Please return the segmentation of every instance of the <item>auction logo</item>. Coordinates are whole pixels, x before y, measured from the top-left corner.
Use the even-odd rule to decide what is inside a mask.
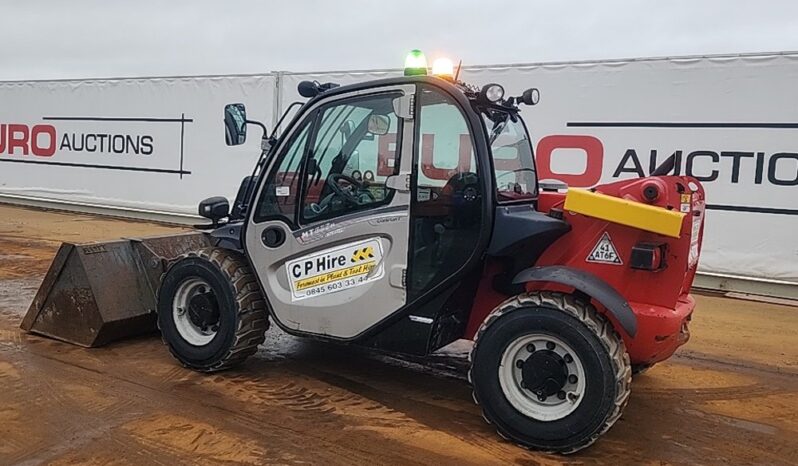
[[[0,154],[6,153],[12,155],[19,153],[26,155],[32,154],[36,156],[47,157],[53,156],[56,150],[56,130],[54,126],[47,124],[42,124],[31,126],[20,124],[0,124]]]
[[[194,122],[183,114],[178,118],[93,117],[52,116],[41,118],[46,121],[54,121],[60,128],[48,123],[31,125],[19,123],[0,123],[0,155],[19,156],[32,156],[52,158],[55,154],[95,154],[99,156],[129,156],[139,159],[153,155],[156,148],[156,137],[150,132],[130,132],[124,125],[144,123],[148,124],[161,123],[172,124],[174,130],[168,129],[164,132],[151,126],[146,126],[162,137],[160,152],[168,156],[175,153],[179,158],[179,168],[143,167],[131,162],[132,158],[115,158],[113,164],[103,163],[101,159],[83,159],[79,162],[67,161],[47,161],[14,157],[0,158],[2,162],[28,163],[115,170],[139,171],[165,173],[190,174],[183,166],[184,161],[183,152],[185,124]],[[81,131],[80,127],[91,126],[90,131]],[[168,149],[174,143],[174,151]],[[114,130],[107,130],[109,124]]]
[[[95,152],[120,154],[151,155],[153,151],[153,137],[148,135],[106,134],[101,134],[91,133],[87,134],[71,133],[65,133],[62,138],[59,150],[64,150],[72,152]]]
[[[731,163],[727,181],[736,185],[742,179],[752,180],[756,184],[762,184],[766,181],[775,186],[798,186],[798,158],[798,153],[788,152],[768,153],[764,151],[754,151],[678,150],[660,155],[657,149],[646,149],[641,156],[636,148],[627,148],[610,175],[615,179],[626,173],[642,177],[654,171],[660,163],[672,155],[675,160],[673,175],[685,174],[704,182],[721,181],[721,164],[725,159]],[[604,146],[597,137],[586,135],[550,135],[541,139],[537,147],[536,160],[541,179],[551,178],[561,180],[570,186],[589,187],[599,183],[604,165]],[[552,153],[560,149],[567,150],[579,149],[583,154],[584,168],[581,173],[558,173],[552,170]],[[647,171],[643,166],[647,162]]]
[[[79,133],[73,132],[64,134],[59,138],[55,127],[48,124],[40,124],[31,126],[23,124],[0,124],[0,154],[17,155],[32,155],[44,157],[50,157],[54,155],[57,147],[59,151],[78,152],[92,152],[122,154],[151,155],[153,151],[153,137],[149,135]]]

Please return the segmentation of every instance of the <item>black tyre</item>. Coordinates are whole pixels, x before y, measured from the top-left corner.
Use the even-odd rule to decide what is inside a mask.
[[[158,323],[164,342],[169,348],[173,356],[186,366],[195,370],[209,372],[226,369],[237,365],[256,352],[257,348],[265,339],[265,332],[268,328],[268,316],[265,303],[258,285],[244,257],[239,253],[219,248],[209,248],[190,253],[176,261],[168,270],[163,279],[158,294]]]
[[[499,434],[525,447],[564,453],[573,453],[590,445],[616,422],[628,400],[631,381],[631,365],[622,340],[607,320],[597,313],[593,306],[565,293],[537,292],[518,296],[501,304],[487,317],[477,334],[472,352],[469,379],[473,387],[475,401],[481,405],[485,419],[496,426]]]

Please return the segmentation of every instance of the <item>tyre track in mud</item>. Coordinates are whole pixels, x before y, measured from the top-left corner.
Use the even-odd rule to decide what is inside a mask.
[[[306,443],[313,438],[314,447],[304,460],[315,461],[352,462],[356,464],[366,464],[379,457],[386,462],[415,462],[416,450],[400,444],[378,451],[353,444],[346,445],[346,437],[361,437],[359,443],[367,446],[392,444],[392,440],[367,430],[351,429],[354,425],[348,414],[344,423],[330,417],[337,417],[331,412],[320,412],[309,405],[303,387],[268,398],[265,402],[254,406],[245,399],[239,406],[235,397],[226,392],[225,397],[209,396],[198,388],[214,387],[203,376],[186,371],[191,375],[187,380],[200,383],[178,399],[173,395],[186,386],[186,381],[179,382],[170,387],[157,380],[152,384],[142,378],[142,373],[119,374],[107,367],[103,369],[94,366],[96,362],[90,361],[86,364],[70,363],[82,352],[94,352],[90,350],[75,349],[59,343],[53,344],[67,347],[56,356],[38,353],[51,351],[32,344],[26,356],[34,355],[39,370],[48,373],[48,377],[82,379],[84,384],[98,385],[103,378],[103,386],[122,385],[112,395],[119,396],[120,389],[128,399],[125,407],[116,406],[115,412],[93,408],[98,405],[88,402],[76,407],[68,395],[52,396],[52,386],[34,375],[26,377],[31,385],[38,388],[36,395],[31,396],[30,387],[25,388],[26,396],[38,406],[48,406],[66,412],[90,411],[99,417],[112,419],[121,412],[125,413],[114,424],[114,429],[124,428],[125,424],[131,422],[129,407],[146,407],[148,411],[162,412],[167,416],[176,412],[190,412],[194,409],[218,411],[215,422],[219,422],[218,414],[222,414],[223,424],[229,425],[231,431],[243,431],[257,439],[259,433],[270,430],[281,437],[280,443],[289,451],[307,451]],[[317,422],[320,414],[326,415],[328,419],[324,420],[342,438],[330,440],[307,428],[307,422]],[[78,419],[74,423],[59,421],[55,423],[56,430],[63,431],[78,429],[87,421]],[[350,411],[365,400],[349,401],[337,406]],[[438,457],[438,461],[445,461],[446,456],[440,456],[431,451],[424,454],[427,460]],[[277,415],[276,411],[300,411],[300,416]],[[244,376],[234,376],[224,384],[239,384]],[[37,450],[61,452],[56,444]],[[141,341],[135,345],[161,346],[152,341]],[[168,442],[153,442],[150,447],[161,445],[170,450]],[[15,461],[32,452],[24,450],[20,456],[9,458]],[[185,425],[198,421],[187,419]],[[263,389],[245,393],[262,393]],[[175,364],[168,358],[164,364]],[[80,377],[72,374],[79,371]],[[107,366],[107,361],[99,361]]]
[[[793,419],[798,421],[798,404],[788,401],[798,388],[795,377],[786,376],[756,367],[726,373],[724,366],[711,362],[677,357],[636,378],[633,384],[633,397],[622,421],[620,435],[637,436],[643,449],[650,449],[652,445],[659,444],[662,452],[667,455],[679,451],[689,456],[689,463],[710,464],[795,464],[798,457],[798,443],[793,439],[798,438],[798,424],[790,426],[774,424],[772,416],[746,415],[746,407],[756,406],[765,407],[774,399],[788,399],[784,406],[770,406],[777,410],[783,410]],[[713,408],[715,403],[723,403],[734,407],[730,412]],[[652,424],[659,427],[656,431],[644,428]]]
[[[407,432],[426,432],[427,442],[434,443],[436,437],[442,442],[460,444],[459,448],[479,450],[487,455],[499,453],[501,457],[518,455],[516,447],[496,441],[491,429],[487,429],[477,411],[470,412],[448,408],[416,399],[409,399],[401,394],[384,392],[354,379],[304,365],[297,368],[285,368],[287,375],[298,381],[281,387],[264,385],[258,374],[238,376],[224,381],[223,386],[230,385],[236,387],[226,392],[255,406],[277,405],[303,414],[318,415],[334,414],[350,418],[347,424],[356,425],[366,421],[368,425],[359,427],[371,430],[389,429],[395,431],[395,435],[400,438]],[[426,443],[413,440],[421,447]]]
[[[302,378],[319,381],[343,391],[343,397],[326,399],[318,390],[312,392],[315,398],[325,400],[322,409],[340,411],[354,416],[349,407],[354,407],[370,417],[371,422],[411,426],[432,431],[443,430],[448,435],[486,453],[500,458],[517,455],[521,450],[507,442],[498,442],[493,428],[485,424],[478,407],[471,402],[471,390],[466,381],[467,352],[461,350],[454,357],[449,354],[436,355],[425,364],[417,357],[388,355],[360,348],[316,341],[305,341],[286,336],[282,341],[293,339],[300,360],[285,364],[286,370]],[[425,384],[418,381],[431,376],[435,383]],[[357,367],[350,367],[347,362],[357,358]]]
[[[495,451],[479,444],[479,440],[487,435],[492,440],[487,445],[496,444],[495,439],[489,429],[478,437],[471,430],[471,435],[460,435],[450,430],[440,432],[432,429],[425,419],[419,419],[419,413],[430,413],[422,417],[429,419],[453,419],[454,415],[482,427],[481,418],[472,414],[464,416],[459,412],[416,401],[409,401],[401,404],[412,404],[416,409],[408,413],[404,406],[390,407],[376,396],[378,391],[350,379],[332,374],[304,364],[296,364],[292,362],[273,364],[264,369],[258,362],[252,361],[246,368],[231,374],[227,373],[200,377],[202,381],[197,388],[209,391],[208,396],[223,394],[244,403],[243,408],[255,416],[275,407],[290,412],[292,416],[304,422],[319,423],[324,421],[319,416],[331,415],[345,418],[346,429],[374,431],[391,430],[391,436],[402,441],[418,432],[425,432],[424,436],[431,439],[408,439],[421,449],[425,443],[433,443],[435,437],[444,443],[455,443],[462,450],[474,450],[472,456],[480,450],[490,453]],[[516,449],[508,445],[503,445],[503,454],[519,454]],[[352,388],[357,385],[362,385],[368,393]],[[491,457],[483,457],[481,462],[489,461]],[[459,446],[458,440],[465,442]]]
[[[798,367],[777,365],[773,364],[765,364],[753,361],[740,360],[736,360],[725,357],[693,351],[688,348],[682,349],[672,357],[675,360],[683,361],[689,364],[691,360],[696,364],[703,364],[714,365],[722,367],[729,371],[748,370],[754,370],[777,375],[782,375],[786,377],[794,377],[798,380]],[[798,313],[798,307],[795,312]]]
[[[142,443],[145,448],[154,452],[153,456],[163,459],[172,457],[175,461],[167,460],[164,464],[180,463],[180,456],[187,458],[192,449],[191,446],[179,456],[179,450],[172,446],[168,440],[171,436],[170,431],[174,431],[174,437],[179,437],[181,430],[185,430],[185,425],[200,425],[201,419],[185,417],[176,422],[166,423],[155,429],[149,429],[157,434],[154,439],[149,435],[138,435],[135,431],[130,435],[125,437],[124,443]],[[73,435],[68,440],[54,443],[42,442],[19,451],[16,456],[0,456],[0,463],[11,464],[23,458],[38,461],[48,461],[55,459],[58,455],[81,445]],[[151,424],[176,409],[185,413],[197,410],[190,399],[188,403],[184,401],[171,400],[168,404],[161,401],[152,402],[160,396],[143,397],[132,393],[136,389],[127,389],[128,403],[147,408],[147,412],[164,412],[147,418]],[[216,414],[217,419],[213,422],[224,431],[240,431],[243,425],[252,433],[271,426],[248,421],[242,422],[236,418],[237,413],[223,412]],[[74,431],[84,431],[85,427],[82,421],[57,420],[57,422],[47,421],[38,423],[38,428],[48,428],[55,433]],[[111,423],[116,428],[124,431],[129,422],[136,422],[137,417],[129,413],[124,418],[112,417],[113,413],[99,411],[96,418],[92,418],[88,425],[96,425],[99,419],[112,419]],[[35,404],[64,412],[75,413],[80,411],[62,400],[57,405],[45,402],[48,400],[34,399]],[[120,380],[107,380],[110,384],[119,385]],[[81,410],[91,409],[91,405],[82,405]],[[17,429],[23,430],[24,426],[18,424]],[[219,422],[219,414],[225,421]],[[216,455],[214,459],[224,459]],[[298,445],[293,446],[298,449]]]

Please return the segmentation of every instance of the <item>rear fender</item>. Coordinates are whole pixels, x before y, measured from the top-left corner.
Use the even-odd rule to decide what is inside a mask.
[[[637,332],[637,319],[631,307],[625,298],[612,287],[599,277],[579,269],[563,266],[544,266],[528,268],[518,273],[513,280],[513,284],[522,284],[532,282],[543,282],[554,283],[571,287],[588,296],[601,304],[620,326],[629,337],[634,337]]]

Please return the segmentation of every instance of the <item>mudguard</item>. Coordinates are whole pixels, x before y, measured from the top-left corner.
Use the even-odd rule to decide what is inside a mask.
[[[521,284],[529,282],[552,282],[572,287],[598,301],[615,319],[630,337],[635,337],[637,329],[637,319],[627,300],[611,286],[599,277],[579,269],[563,266],[543,266],[527,268],[518,273],[513,280],[513,284]]]

